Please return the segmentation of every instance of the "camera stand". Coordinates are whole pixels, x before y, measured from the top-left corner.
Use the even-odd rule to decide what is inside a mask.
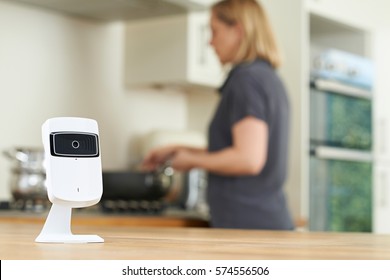
[[[51,208],[43,228],[41,232],[35,241],[42,243],[99,243],[104,242],[104,239],[96,235],[76,235],[72,234],[71,229],[71,218],[72,208],[68,206],[65,206],[57,204],[53,204]]]

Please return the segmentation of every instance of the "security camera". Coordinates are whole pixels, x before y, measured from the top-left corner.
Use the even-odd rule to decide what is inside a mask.
[[[87,207],[95,204],[100,201],[103,190],[101,161],[99,139],[98,126],[95,120],[83,118],[75,118],[65,117],[63,118],[55,118],[47,120],[42,126],[42,136],[45,153],[44,165],[46,170],[46,183],[49,200],[53,203],[44,227],[41,233],[36,240],[38,242],[104,242],[99,236],[84,236],[73,235],[70,230],[71,210],[73,208]]]
[[[42,135],[45,152],[45,165],[46,169],[48,197],[51,202],[75,208],[90,206],[96,204],[100,199],[102,195],[102,173],[97,122],[91,119],[75,118],[54,118],[47,121],[43,124],[42,131]]]

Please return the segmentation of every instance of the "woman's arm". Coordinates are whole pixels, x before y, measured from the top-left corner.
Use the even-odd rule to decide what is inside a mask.
[[[148,153],[148,154],[144,159],[142,163],[141,169],[146,170],[152,170],[156,169],[159,165],[163,164],[167,161],[171,159],[174,155],[180,151],[186,151],[191,153],[192,154],[201,154],[206,153],[207,149],[180,145],[168,145],[170,146],[159,147],[161,148],[154,149]]]
[[[208,171],[224,175],[254,175],[259,173],[264,166],[267,157],[268,137],[268,125],[263,121],[253,117],[246,117],[234,125],[232,130],[233,136],[233,146],[216,152],[210,152],[194,153],[189,150],[179,150],[172,156],[172,165],[175,169],[185,171],[194,168],[202,168]]]

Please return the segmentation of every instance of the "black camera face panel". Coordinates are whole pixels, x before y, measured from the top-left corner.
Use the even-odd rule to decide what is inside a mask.
[[[91,133],[69,132],[54,132],[50,134],[50,140],[51,154],[52,156],[67,157],[99,157],[99,152],[98,135]]]

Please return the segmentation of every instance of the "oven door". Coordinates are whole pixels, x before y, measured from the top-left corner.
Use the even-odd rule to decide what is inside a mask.
[[[372,150],[372,100],[362,95],[350,95],[333,92],[325,89],[317,88],[312,88],[310,92],[310,146],[326,146],[353,149],[362,150]]]
[[[310,160],[310,205],[309,228],[314,231],[334,231],[371,232],[372,228],[372,156],[370,152],[326,147],[317,147],[312,153]]]

